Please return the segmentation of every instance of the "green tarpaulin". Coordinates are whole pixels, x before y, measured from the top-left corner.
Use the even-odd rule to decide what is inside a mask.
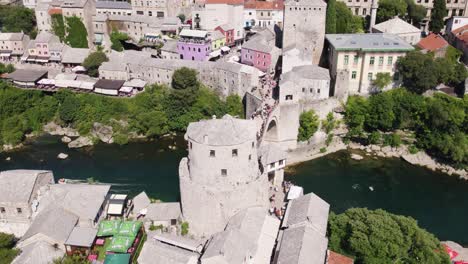
[[[109,254],[111,255],[106,255],[106,257],[104,261],[104,264],[129,264],[130,262],[130,254]]]
[[[127,253],[128,250],[132,245],[134,241],[135,237],[119,236],[113,236],[115,237],[111,238],[111,242],[109,246],[108,246],[106,250],[109,251],[119,253]]]
[[[107,236],[111,236],[116,235],[119,231],[121,223],[121,220],[104,220],[106,221],[102,221],[99,223],[99,227],[97,235],[99,237]]]
[[[115,235],[131,237],[135,238],[137,235],[142,225],[142,222],[138,221],[123,221],[120,226],[120,228],[117,234]]]

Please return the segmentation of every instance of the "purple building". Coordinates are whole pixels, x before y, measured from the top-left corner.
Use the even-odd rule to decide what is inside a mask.
[[[208,36],[208,31],[194,30],[184,29],[180,32],[179,37],[180,37],[177,44],[177,48],[180,58],[181,59],[185,60],[204,61],[208,60],[211,49],[211,42]]]

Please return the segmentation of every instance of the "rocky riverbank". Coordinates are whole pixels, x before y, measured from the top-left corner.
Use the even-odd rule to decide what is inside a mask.
[[[401,145],[400,147],[396,147],[373,145],[369,145],[365,146],[357,143],[351,142],[348,146],[349,149],[354,150],[360,150],[364,151],[368,155],[373,155],[378,157],[393,158],[401,158],[411,164],[425,167],[431,170],[436,171],[440,171],[449,175],[457,175],[461,178],[468,180],[468,175],[466,170],[462,169],[457,169],[449,165],[441,163],[429,156],[426,152],[422,151],[412,154],[406,145]],[[359,160],[358,157],[354,159]]]

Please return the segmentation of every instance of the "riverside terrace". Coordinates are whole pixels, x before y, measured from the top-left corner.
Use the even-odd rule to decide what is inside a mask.
[[[147,82],[139,79],[133,79],[128,81],[120,80],[108,80],[93,78],[86,75],[73,73],[60,73],[53,79],[48,79],[48,72],[44,70],[33,70],[19,69],[14,72],[3,77],[8,80],[17,87],[27,89],[41,90],[48,92],[55,92],[62,88],[70,89],[75,92],[88,93],[93,92],[99,94],[117,96],[132,96],[137,94],[142,91]]]

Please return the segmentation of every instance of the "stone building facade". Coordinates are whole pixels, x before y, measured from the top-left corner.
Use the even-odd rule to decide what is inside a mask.
[[[268,179],[262,176],[259,170],[256,135],[257,129],[255,121],[236,119],[228,115],[220,119],[204,120],[189,124],[185,138],[188,142],[188,157],[182,159],[179,168],[179,176],[183,217],[189,222],[191,231],[198,236],[209,236],[224,229],[230,218],[243,209],[256,206],[267,208],[268,204]]]
[[[289,0],[285,2],[284,13],[283,47],[283,53],[292,50],[297,50],[298,54],[296,56],[305,62],[299,64],[312,64],[319,65],[321,54],[323,49],[325,33],[325,28],[326,10],[327,4],[322,0]],[[285,57],[282,63],[286,64],[289,58]]]
[[[22,33],[0,33],[0,50],[2,54],[0,57],[0,61],[18,61],[25,51],[27,47],[30,40],[29,36]]]

